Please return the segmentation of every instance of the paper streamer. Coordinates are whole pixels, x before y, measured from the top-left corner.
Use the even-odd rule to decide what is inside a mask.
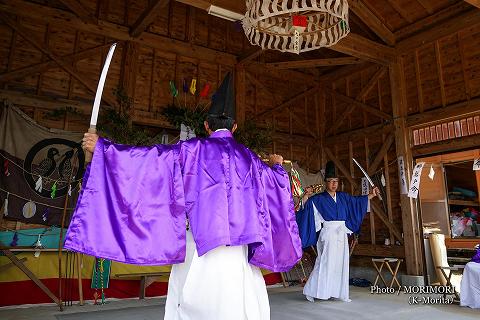
[[[425,164],[425,162],[419,162],[415,167],[412,176],[409,189],[408,196],[408,197],[417,199],[419,190],[420,184],[420,179],[423,168]]]
[[[408,194],[407,182],[406,178],[405,167],[403,156],[399,156],[398,159],[399,180],[400,186],[400,194]]]
[[[367,179],[368,178],[362,177],[361,180],[362,195],[368,195],[369,193],[369,183]]]

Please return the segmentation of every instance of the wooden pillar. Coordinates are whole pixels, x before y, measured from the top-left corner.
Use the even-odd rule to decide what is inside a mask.
[[[405,165],[405,171],[408,181],[411,176],[413,159],[410,148],[408,133],[405,120],[407,115],[406,90],[402,64],[402,59],[399,57],[397,62],[394,62],[389,66],[392,95],[392,102],[395,131],[395,137],[397,156],[403,156]],[[419,228],[419,215],[414,200],[402,194],[400,196],[400,202],[402,214],[403,229],[407,275],[423,275],[423,254],[421,241],[423,240],[422,232]]]
[[[125,42],[122,60],[123,60],[122,66],[121,73],[120,85],[126,95],[130,98],[132,103],[132,108],[135,98],[136,77],[137,71],[137,65],[139,50],[139,44],[135,42],[131,41]]]
[[[246,71],[244,65],[237,65],[235,69],[235,81],[236,103],[236,121],[239,126],[242,126],[245,121],[246,103],[245,94],[246,96]]]

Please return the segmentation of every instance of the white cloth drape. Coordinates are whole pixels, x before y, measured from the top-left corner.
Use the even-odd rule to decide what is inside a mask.
[[[191,232],[187,230],[187,250],[185,263],[173,265],[168,286],[168,292],[164,320],[270,320],[270,311],[268,297],[265,282],[260,269],[248,263],[248,246],[222,246],[212,250],[201,257],[198,256]]]

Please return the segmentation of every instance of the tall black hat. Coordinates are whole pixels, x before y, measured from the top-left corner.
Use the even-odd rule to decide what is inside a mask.
[[[325,174],[325,179],[332,178],[338,178],[338,176],[336,172],[336,169],[335,165],[333,161],[329,161],[326,163]]]
[[[235,100],[234,83],[233,74],[230,72],[228,72],[220,86],[212,97],[212,103],[209,111],[208,112],[209,115],[213,115],[227,117],[235,120]]]

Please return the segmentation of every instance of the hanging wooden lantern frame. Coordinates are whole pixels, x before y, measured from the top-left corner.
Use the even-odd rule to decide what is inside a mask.
[[[348,21],[348,5],[347,0],[246,0],[247,10],[243,22],[243,27],[246,35],[252,45],[257,45],[265,49],[278,50],[284,52],[300,53],[334,45],[350,32]],[[306,26],[301,24],[306,20]]]

